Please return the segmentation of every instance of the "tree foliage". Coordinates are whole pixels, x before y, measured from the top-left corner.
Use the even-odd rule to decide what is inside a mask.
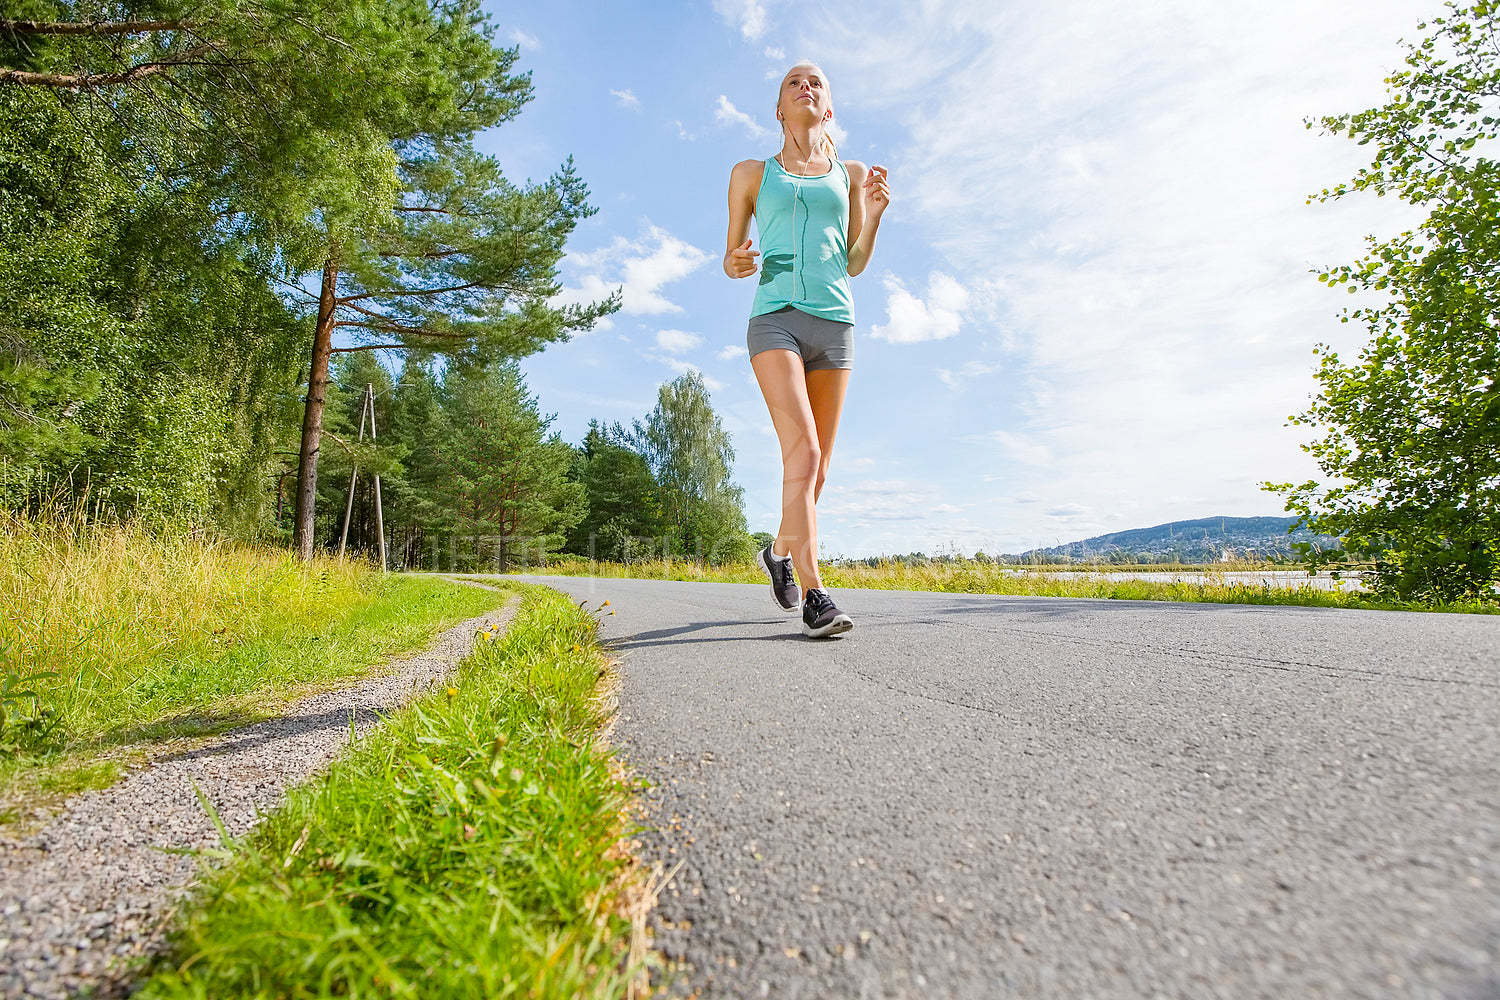
[[[465,569],[544,564],[560,552],[619,561],[670,556],[723,562],[750,557],[739,491],[728,479],[729,440],[694,379],[663,387],[664,406],[636,427],[669,428],[656,436],[660,469],[700,469],[665,484],[631,443],[636,432],[592,421],[580,447],[570,447],[554,434],[514,362],[439,364],[422,354],[408,360],[396,379],[366,351],[338,356],[332,367],[325,435],[331,442],[320,493],[317,541],[325,549],[337,545],[349,510],[349,550],[373,555],[378,550],[372,472],[380,472],[391,565],[398,568]],[[375,390],[378,443],[357,441],[362,395],[367,384]],[[687,532],[668,519],[667,504],[675,491]],[[359,467],[352,504],[348,492],[354,466]]]
[[[1419,26],[1431,35],[1408,47],[1404,68],[1386,79],[1389,101],[1378,108],[1308,123],[1374,148],[1374,160],[1350,181],[1313,196],[1326,202],[1363,190],[1392,195],[1428,211],[1420,225],[1389,240],[1373,240],[1364,259],[1322,272],[1321,281],[1375,298],[1374,303],[1345,311],[1342,320],[1366,325],[1373,337],[1353,364],[1319,346],[1318,391],[1309,410],[1291,422],[1318,429],[1323,437],[1303,447],[1316,458],[1328,482],[1266,484],[1287,496],[1287,509],[1316,531],[1343,536],[1347,550],[1375,559],[1374,590],[1398,599],[1436,601],[1493,597],[1492,585],[1500,575],[1500,162],[1492,158],[1500,135],[1500,6],[1489,2],[1449,6],[1447,15]]]
[[[570,477],[582,485],[588,508],[581,521],[568,533],[566,551],[605,560],[626,561],[659,554],[657,541],[665,534],[666,524],[658,486],[645,459],[626,444],[628,437],[620,427],[608,431],[597,421],[593,421],[573,461]]]
[[[329,224],[323,234],[322,285],[314,328],[308,391],[303,423],[294,545],[304,558],[311,556],[322,416],[330,356],[338,351],[383,349],[439,352],[466,364],[522,356],[584,328],[617,307],[618,299],[590,305],[554,306],[556,268],[566,239],[578,221],[592,213],[585,188],[569,162],[545,184],[518,189],[505,180],[496,160],[472,148],[473,131],[509,120],[531,96],[529,77],[511,72],[518,50],[493,48],[491,30],[471,0],[449,8],[434,8],[435,24],[421,25],[409,40],[417,48],[453,49],[456,55],[435,62],[450,101],[428,106],[408,99],[405,117],[387,125],[398,185],[382,209],[352,224]],[[356,335],[354,347],[334,347],[333,334],[341,328]],[[485,49],[491,58],[471,58],[466,54]]]
[[[551,309],[556,263],[575,221],[588,213],[586,190],[568,163],[548,182],[517,189],[471,145],[473,134],[512,118],[532,95],[529,75],[515,71],[518,50],[497,46],[478,0],[104,0],[12,0],[0,18],[0,499],[15,506],[69,482],[118,508],[238,526],[254,525],[283,490],[301,405],[304,427],[298,493],[309,551],[329,359],[338,328],[352,351],[387,346],[453,354],[466,365],[528,353],[589,324],[612,304]],[[299,301],[309,272],[324,274],[322,297]],[[332,464],[347,472],[351,456],[341,440]]]
[[[712,562],[748,560],[750,554],[747,527],[743,512],[743,490],[730,479],[734,453],[730,439],[713,407],[701,374],[690,371],[660,388],[657,406],[644,420],[635,420],[628,442],[643,456],[657,483],[670,545],[677,551],[701,556]]]
[[[446,515],[446,527],[458,536],[471,539],[476,561],[491,563],[500,572],[507,570],[517,548],[557,551],[564,533],[583,516],[585,500],[582,487],[566,478],[573,450],[557,436],[546,435],[552,418],[541,416],[535,398],[526,392],[515,363],[480,366],[451,366],[443,379],[444,408],[449,432],[436,454],[440,474],[435,483],[436,502]]]
[[[265,472],[278,442],[282,405],[295,386],[296,316],[268,284],[264,269],[235,232],[221,228],[213,206],[190,189],[170,190],[115,120],[98,107],[14,87],[0,92],[0,277],[0,459],[0,490],[13,506],[68,481],[116,507],[233,524],[252,519],[266,497]]]

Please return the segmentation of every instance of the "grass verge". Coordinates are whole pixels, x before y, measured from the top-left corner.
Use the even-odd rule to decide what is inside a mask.
[[[17,817],[42,800],[112,783],[125,767],[162,743],[219,732],[266,716],[291,697],[365,673],[382,659],[424,646],[443,628],[496,607],[505,596],[434,579],[384,576],[361,564],[323,559],[303,564],[279,550],[158,535],[128,526],[95,527],[10,517],[0,527],[0,681],[32,696],[11,698],[0,721],[0,821]]]
[[[630,921],[619,914],[630,863],[617,848],[630,791],[595,736],[608,711],[598,694],[607,670],[593,615],[546,588],[526,587],[523,605],[505,635],[480,643],[450,688],[418,700],[394,716],[315,782],[297,791],[243,843],[231,845],[232,861],[209,875],[175,933],[171,957],[137,995],[145,998],[278,997],[594,998],[627,995]]]
[[[832,589],[868,589],[1202,603],[1243,604],[1490,614],[1500,613],[1500,604],[1475,602],[1431,606],[1378,600],[1361,593],[1317,589],[1309,584],[1292,587],[1227,580],[1224,573],[1248,571],[1239,566],[1183,567],[1106,567],[1095,571],[1086,566],[1025,568],[964,560],[918,567],[896,562],[877,565],[824,566],[821,571],[823,582]],[[707,566],[689,561],[647,560],[626,564],[569,559],[543,567],[528,568],[517,572],[553,575],[744,583],[765,583],[764,572],[754,564]],[[1155,573],[1178,572],[1207,579],[1170,581],[1113,578],[1130,571]],[[1287,567],[1275,567],[1274,571],[1286,573]]]

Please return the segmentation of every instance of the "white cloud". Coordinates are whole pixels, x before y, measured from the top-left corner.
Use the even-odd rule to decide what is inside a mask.
[[[923,4],[885,6],[880,26],[852,18],[853,2],[823,4],[784,43],[790,52],[814,47],[833,81],[837,107],[881,143],[879,161],[890,165],[894,200],[876,262],[897,272],[881,334],[890,340],[951,329],[966,336],[928,347],[943,381],[977,388],[954,349],[977,332],[1006,376],[936,412],[983,427],[1005,426],[1008,438],[986,436],[983,444],[1011,461],[1001,478],[1038,502],[994,511],[995,532],[1014,539],[1064,523],[1085,533],[1090,525],[1046,518],[1071,502],[1141,526],[1194,515],[1278,513],[1282,502],[1254,485],[1261,479],[1302,481],[1317,471],[1297,446],[1314,435],[1284,426],[1286,415],[1306,409],[1318,340],[1352,356],[1369,334],[1335,317],[1349,297],[1331,295],[1307,273],[1314,265],[1357,259],[1366,233],[1393,234],[1411,226],[1416,214],[1393,199],[1357,198],[1308,207],[1305,195],[1350,177],[1369,160],[1370,149],[1303,127],[1305,117],[1350,112],[1385,103],[1382,80],[1402,62],[1397,38],[1412,38],[1421,12],[1407,0],[1326,0],[1315,23],[1296,0],[1230,6],[1175,0],[1136,4],[1081,0],[1030,6],[973,0],[924,0]],[[971,297],[944,326],[932,324],[933,297],[917,287],[932,268],[951,276]],[[928,460],[934,481],[957,498],[972,467],[955,457],[951,472]]]
[[[930,274],[924,300],[908,292],[901,280],[892,274],[887,274],[883,282],[888,294],[887,305],[888,324],[871,328],[871,336],[896,343],[910,343],[945,339],[959,333],[962,323],[962,312],[968,307],[971,297],[968,291],[951,276],[935,270]]]
[[[819,515],[845,519],[849,525],[856,528],[868,526],[871,522],[927,520],[935,513],[953,512],[958,508],[940,502],[940,492],[933,484],[900,480],[879,481],[866,480],[852,486],[830,485],[819,503]]]
[[[747,350],[744,344],[730,344],[723,347],[716,356],[718,360],[728,361],[736,359],[746,355]]]
[[[753,116],[739,110],[726,96],[721,94],[718,98],[718,105],[714,115],[715,121],[722,126],[739,126],[744,128],[752,138],[763,139],[774,137],[777,133],[759,125]]]
[[[691,363],[669,357],[659,357],[658,360],[680,375],[692,372],[698,374],[702,379],[706,388],[712,391],[719,391],[725,388],[724,383],[703,372],[701,368]]]
[[[765,57],[778,63],[785,63],[787,59],[786,53],[783,48],[772,46],[767,46],[764,51]]]
[[[642,104],[630,88],[622,90],[610,89],[610,93],[616,98],[617,105],[623,108],[630,110],[639,111]]]
[[[1066,503],[1054,507],[1045,512],[1048,518],[1065,521],[1075,521],[1086,520],[1092,517],[1093,513],[1089,507],[1076,503]]]
[[[1051,464],[1052,456],[1047,446],[1025,435],[1016,434],[1006,431],[996,430],[990,435],[990,439],[999,446],[1002,456],[1009,461],[1031,466],[1045,467]]]
[[[757,0],[714,0],[713,8],[726,23],[740,31],[746,40],[753,41],[760,37],[766,30],[767,13],[763,4]]]
[[[657,332],[655,340],[658,348],[673,354],[682,353],[697,347],[703,343],[703,338],[699,334],[673,329],[665,329]]]
[[[979,376],[997,373],[1003,370],[1003,366],[971,360],[967,362],[957,370],[947,369],[936,369],[937,376],[955,392],[963,391],[966,387],[965,380]]]
[[[536,36],[519,28],[513,28],[509,33],[510,40],[525,50],[537,51],[542,49],[542,43]]]
[[[663,286],[686,277],[710,259],[710,255],[660,228],[648,225],[644,234],[634,241],[618,237],[608,246],[592,252],[568,254],[563,263],[572,270],[583,272],[576,285],[567,287],[553,300],[555,304],[595,301],[620,288],[622,295],[621,313],[635,315],[655,315],[683,312],[682,307],[666,299],[659,291]]]

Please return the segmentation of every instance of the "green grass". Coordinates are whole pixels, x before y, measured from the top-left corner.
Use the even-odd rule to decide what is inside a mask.
[[[213,734],[268,716],[293,697],[363,675],[385,658],[424,646],[443,628],[498,606],[506,596],[430,578],[384,576],[362,564],[321,559],[304,565],[278,550],[184,538],[164,538],[136,528],[11,518],[0,524],[0,599],[7,611],[0,623],[0,675],[33,679],[14,685],[37,696],[14,701],[0,730],[0,821],[15,818],[39,802],[112,783],[127,765],[147,758],[152,748],[176,740]]]
[[[1222,564],[1202,567],[1114,566],[1022,567],[960,560],[917,567],[891,561],[874,567],[862,565],[827,565],[820,570],[824,584],[833,589],[869,589],[1106,599],[1472,613],[1500,613],[1500,604],[1478,602],[1432,606],[1382,601],[1357,592],[1321,590],[1305,584],[1293,587],[1249,584],[1224,580],[1225,572],[1268,571],[1285,572],[1296,567]],[[743,583],[764,583],[764,573],[754,564],[735,564],[709,567],[689,561],[654,560],[623,564],[573,558],[517,572],[559,575]],[[1109,574],[1174,572],[1208,577],[1204,582],[1111,579]]]
[[[232,845],[232,860],[207,878],[172,938],[173,952],[138,996],[149,998],[276,997],[564,998],[625,996],[629,986],[628,947],[631,922],[621,915],[620,893],[629,880],[629,863],[617,848],[630,791],[595,735],[606,714],[598,693],[606,672],[594,616],[549,589],[530,587],[508,632],[481,644],[450,688],[414,702],[353,749],[323,777],[297,791],[243,843]]]

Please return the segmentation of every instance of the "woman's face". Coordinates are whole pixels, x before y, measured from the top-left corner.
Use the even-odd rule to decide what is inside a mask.
[[[820,121],[831,116],[832,108],[828,84],[821,69],[811,64],[799,64],[788,71],[783,80],[777,106],[779,116],[788,119],[807,117]]]

